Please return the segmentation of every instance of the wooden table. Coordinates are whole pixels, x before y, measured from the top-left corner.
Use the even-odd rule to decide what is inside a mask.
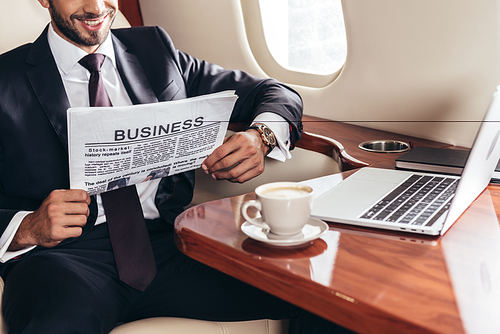
[[[239,230],[243,220],[240,214],[240,207],[243,201],[255,198],[253,193],[215,201],[192,207],[180,215],[176,221],[176,242],[179,249],[189,256],[217,269],[357,332],[366,333],[424,333],[428,332],[447,333],[492,333],[500,331],[500,260],[500,232],[498,220],[500,213],[500,187],[491,184],[444,236],[438,238],[372,230],[331,223],[328,233],[319,239],[302,246],[279,248],[263,244],[248,238]],[[418,145],[441,146],[446,145],[352,126],[340,123],[315,124],[307,122],[305,126],[306,130],[334,137],[343,143],[351,156],[380,167],[392,168],[396,155],[357,151],[357,143],[366,140],[383,138],[374,136],[394,136],[389,139],[412,140]],[[351,173],[342,173],[329,177],[330,181],[339,182]]]

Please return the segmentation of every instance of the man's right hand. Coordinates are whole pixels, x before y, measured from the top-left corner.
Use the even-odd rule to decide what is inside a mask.
[[[69,190],[55,190],[50,193],[48,197],[44,200],[39,209],[27,215],[23,220],[11,243],[9,250],[13,251],[32,246],[37,245],[45,247],[53,247],[57,245],[62,241],[68,238],[80,236],[90,213],[89,206],[91,200],[89,195],[86,191],[77,189]]]

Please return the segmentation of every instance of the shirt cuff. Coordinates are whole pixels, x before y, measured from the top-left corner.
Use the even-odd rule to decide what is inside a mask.
[[[278,145],[269,153],[268,157],[284,162],[286,159],[290,159],[292,157],[289,151],[290,145],[290,135],[289,124],[284,118],[279,115],[270,112],[266,112],[258,115],[253,121],[252,125],[255,123],[262,123],[267,125],[273,132],[276,138]]]
[[[4,263],[14,258],[30,251],[37,246],[33,246],[29,247],[19,250],[15,251],[7,251],[21,223],[25,216],[32,212],[30,211],[20,211],[14,215],[6,229],[0,238],[0,262]]]

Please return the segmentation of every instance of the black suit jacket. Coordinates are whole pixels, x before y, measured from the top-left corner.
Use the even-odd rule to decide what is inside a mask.
[[[54,189],[69,188],[66,111],[70,107],[63,84],[48,44],[46,29],[34,43],[22,46],[0,56],[0,234],[4,231],[15,213],[21,210],[36,210],[47,195]],[[290,124],[292,143],[301,136],[302,100],[294,91],[274,80],[257,78],[240,71],[227,71],[218,66],[201,61],[175,49],[169,37],[164,30],[158,27],[141,27],[113,30],[112,37],[116,55],[117,67],[128,94],[134,104],[174,100],[235,88],[239,97],[231,117],[233,122],[249,122],[258,114],[264,112],[274,112],[285,118]],[[155,201],[162,218],[171,224],[179,212],[191,201],[194,184],[194,173],[188,172],[161,179]],[[84,233],[93,226],[95,219],[95,206],[91,205],[92,213],[84,229]]]

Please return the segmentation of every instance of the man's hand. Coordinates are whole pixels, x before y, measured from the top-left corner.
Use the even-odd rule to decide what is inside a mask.
[[[264,157],[269,148],[263,143],[258,131],[251,129],[244,132],[238,132],[229,137],[225,138],[224,143],[213,152],[201,165],[206,174],[211,174],[213,179],[220,180],[226,179],[232,182],[242,183],[251,179],[261,174],[264,170]]]
[[[86,223],[89,213],[90,196],[85,190],[72,189],[74,190],[55,190],[50,193],[48,197],[44,200],[39,209],[27,215],[23,220],[8,250],[16,250],[35,245],[39,245],[45,247],[53,247],[57,245],[62,241],[68,238],[81,236],[82,228]]]

